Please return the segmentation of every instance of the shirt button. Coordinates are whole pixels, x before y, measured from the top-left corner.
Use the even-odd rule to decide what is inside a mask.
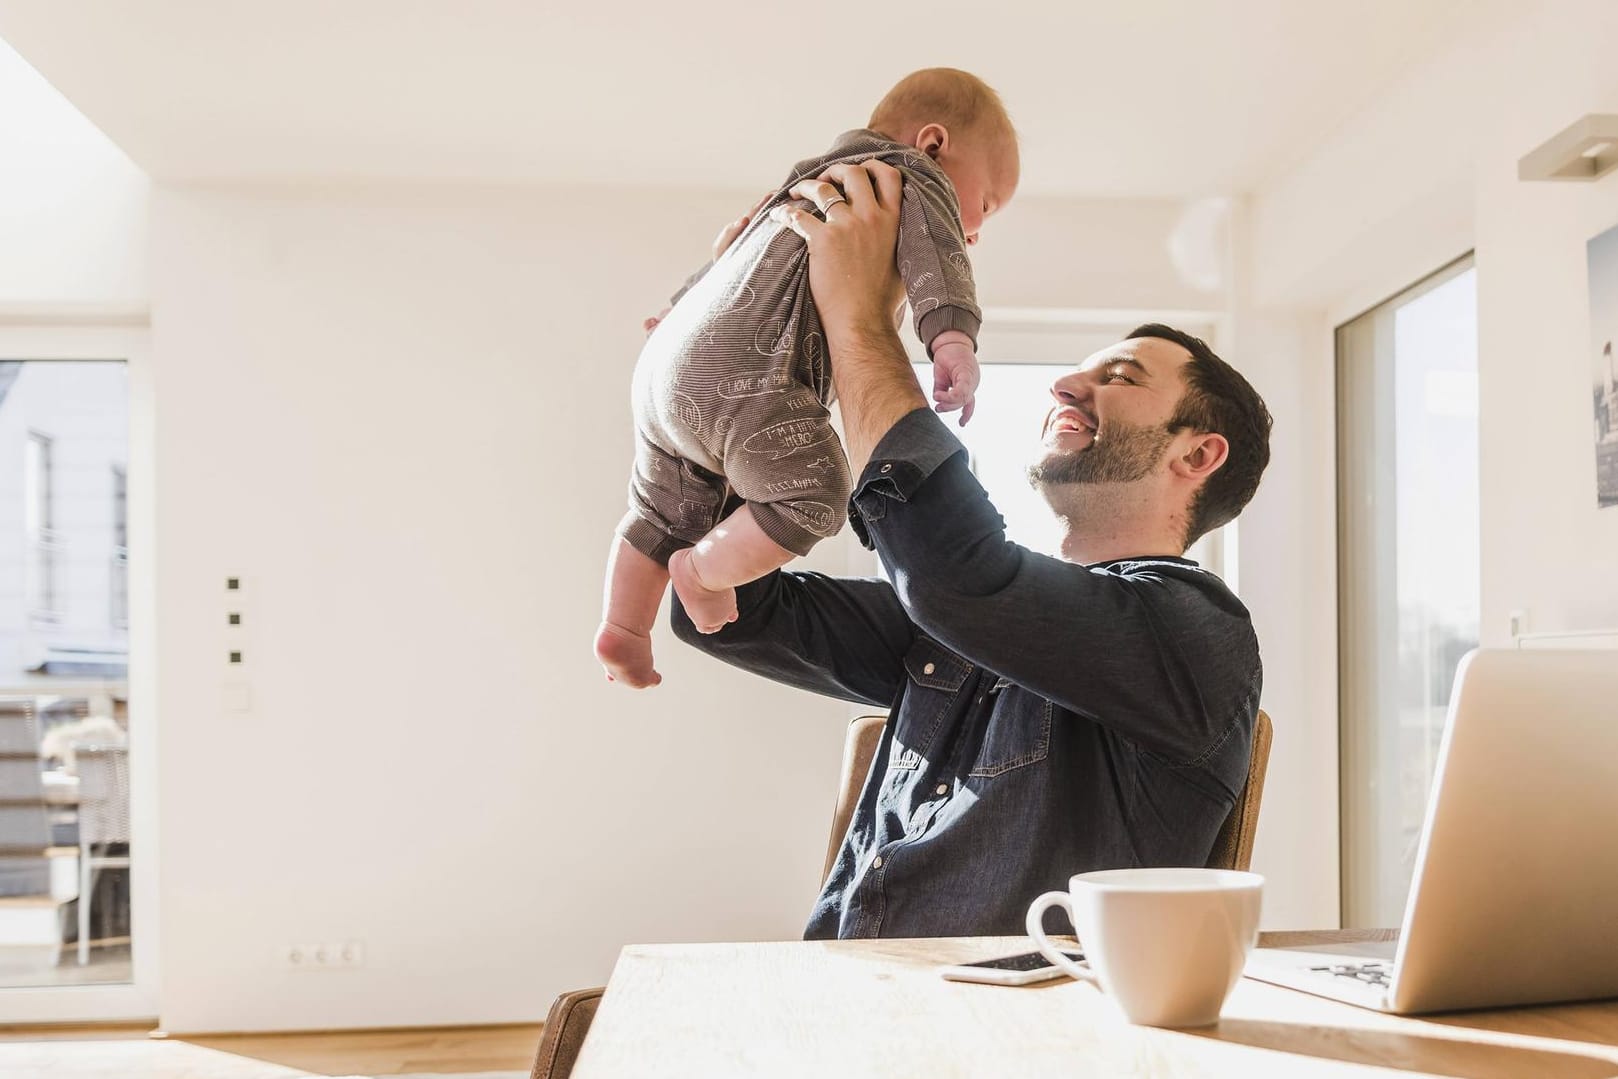
[[[940,783],[937,787],[935,793],[938,795],[944,795],[948,793],[948,785]]]
[[[880,473],[885,474],[891,472],[893,466],[890,462],[882,465],[879,470]]]
[[[871,865],[873,869],[880,869],[883,864],[883,858],[879,855],[873,859]]]
[[[923,673],[927,675],[932,675],[935,671],[935,664],[928,662],[923,668]]]

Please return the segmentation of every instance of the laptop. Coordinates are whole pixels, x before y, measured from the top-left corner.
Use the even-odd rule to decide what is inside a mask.
[[[1484,650],[1468,653],[1459,667],[1399,938],[1395,942],[1297,949],[1255,948],[1245,971],[1247,976],[1385,1012],[1407,1014],[1618,997],[1618,651]]]

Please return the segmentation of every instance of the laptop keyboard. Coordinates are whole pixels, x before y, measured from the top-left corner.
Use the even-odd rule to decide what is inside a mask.
[[[1352,979],[1375,987],[1388,988],[1391,971],[1391,965],[1385,962],[1362,963],[1331,965],[1309,967],[1311,971],[1319,972]]]

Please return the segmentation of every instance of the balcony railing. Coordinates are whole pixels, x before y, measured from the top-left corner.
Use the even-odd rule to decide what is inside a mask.
[[[127,628],[129,624],[129,607],[128,548],[123,546],[116,546],[113,550],[109,572],[110,622],[114,628]]]
[[[60,617],[57,592],[57,569],[62,546],[59,533],[52,529],[40,529],[31,535],[26,555],[25,596],[28,612],[33,620],[43,622],[57,622]]]

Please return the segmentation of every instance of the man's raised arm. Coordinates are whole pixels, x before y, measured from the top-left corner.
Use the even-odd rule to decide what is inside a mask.
[[[852,474],[860,476],[881,438],[908,412],[928,407],[895,328],[893,314],[905,296],[896,267],[896,249],[903,180],[896,168],[874,161],[859,165],[836,165],[817,180],[803,181],[792,190],[793,197],[812,199],[826,217],[824,221],[803,209],[782,207],[775,213],[806,240],[810,254],[809,275],[815,303],[826,333]]]

